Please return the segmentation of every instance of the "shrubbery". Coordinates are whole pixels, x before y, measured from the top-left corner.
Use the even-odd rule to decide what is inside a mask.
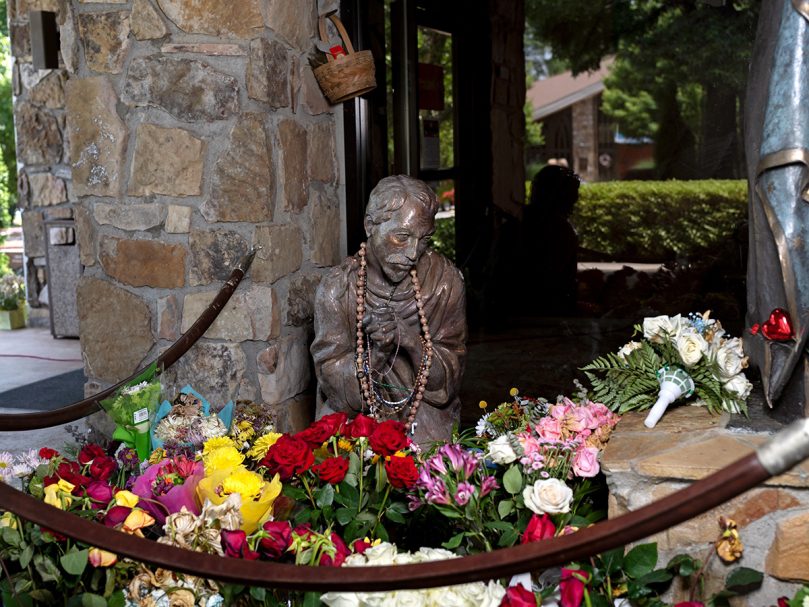
[[[732,239],[735,232],[747,218],[747,182],[743,180],[701,180],[697,181],[621,181],[585,184],[580,189],[580,196],[572,220],[578,232],[581,247],[604,253],[618,261],[666,261],[681,257],[690,257],[706,249],[720,246],[723,241]]]

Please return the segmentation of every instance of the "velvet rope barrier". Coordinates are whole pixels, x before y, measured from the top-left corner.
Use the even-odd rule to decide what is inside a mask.
[[[809,419],[803,419],[787,427],[753,453],[684,489],[637,510],[566,536],[461,558],[411,565],[368,567],[319,568],[237,559],[193,552],[128,535],[62,511],[0,482],[0,508],[80,541],[136,560],[172,570],[227,582],[284,589],[323,591],[373,591],[435,587],[505,577],[527,571],[536,571],[593,555],[643,538],[694,517],[789,469],[809,456]]]
[[[162,371],[170,367],[198,341],[214,321],[227,303],[248,270],[258,249],[254,247],[241,259],[211,303],[188,330],[152,363],[139,370],[120,382],[90,397],[53,411],[29,412],[18,414],[0,414],[0,431],[18,431],[40,429],[68,423],[87,416],[101,409],[100,402],[134,379],[152,364],[156,363],[158,370]]]

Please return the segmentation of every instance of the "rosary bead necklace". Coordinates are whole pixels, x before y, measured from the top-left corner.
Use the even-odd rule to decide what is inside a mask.
[[[356,368],[364,405],[368,406],[371,416],[378,420],[393,414],[397,414],[410,404],[405,424],[407,431],[414,429],[416,416],[425,392],[433,357],[433,347],[427,319],[425,314],[420,285],[415,267],[410,272],[420,325],[422,348],[421,362],[412,389],[404,389],[408,395],[397,401],[386,400],[379,392],[379,387],[396,388],[375,380],[374,376],[383,377],[391,371],[396,359],[395,355],[387,371],[381,373],[371,367],[371,339],[364,333],[363,324],[366,307],[367,277],[366,243],[362,243],[358,254],[359,266],[356,285]],[[397,327],[397,339],[396,356],[399,349],[399,336]]]

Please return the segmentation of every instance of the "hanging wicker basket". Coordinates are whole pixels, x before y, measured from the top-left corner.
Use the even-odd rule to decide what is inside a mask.
[[[376,88],[374,59],[371,50],[355,51],[348,35],[341,21],[335,14],[328,16],[336,28],[345,46],[347,54],[334,57],[331,52],[326,53],[327,59],[326,63],[314,69],[314,74],[324,94],[332,104],[337,104],[361,95]],[[321,40],[328,45],[329,41],[326,26],[326,17],[321,15],[319,19],[319,32]]]

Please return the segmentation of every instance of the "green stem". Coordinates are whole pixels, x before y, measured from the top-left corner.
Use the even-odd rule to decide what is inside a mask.
[[[311,489],[305,476],[302,474],[301,478],[308,496],[313,507],[317,509],[317,506],[312,493]]]
[[[381,520],[382,515],[390,493],[391,486],[388,482],[385,493],[381,502],[377,515],[376,521],[374,526],[372,532],[373,539],[376,535],[376,530]]]

